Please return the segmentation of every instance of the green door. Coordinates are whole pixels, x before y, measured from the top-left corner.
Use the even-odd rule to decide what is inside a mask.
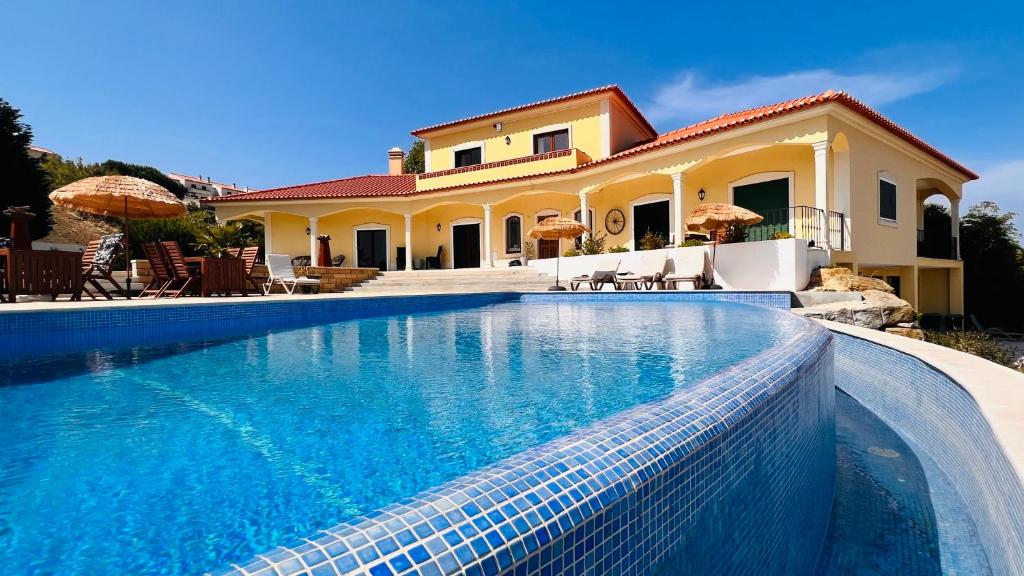
[[[789,178],[780,179],[733,187],[734,204],[752,211],[764,217],[762,223],[747,228],[746,241],[769,240],[776,232],[789,232]]]

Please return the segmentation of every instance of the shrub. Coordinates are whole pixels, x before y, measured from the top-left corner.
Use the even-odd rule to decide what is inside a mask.
[[[641,239],[640,244],[640,250],[653,250],[665,248],[667,244],[667,240],[659,234],[653,233],[649,228]]]
[[[222,225],[213,224],[197,229],[193,245],[196,249],[202,251],[205,255],[219,257],[224,255],[229,248],[250,246],[250,242],[241,226],[235,222]]]
[[[534,244],[531,242],[527,241],[523,243],[522,253],[525,258],[531,259],[535,258],[536,254]]]
[[[608,249],[608,253],[620,253],[629,252],[629,248],[623,244],[622,246],[613,246]]]
[[[591,234],[588,238],[581,243],[581,250],[582,254],[587,255],[599,254],[604,253],[606,237],[604,234],[599,235],[597,234]]]
[[[704,241],[699,239],[694,238],[685,241],[678,247],[691,247],[704,246]]]
[[[727,227],[720,243],[737,243],[746,241],[746,237],[747,227],[742,225],[735,224]]]
[[[572,257],[581,255],[581,251],[574,246],[570,246],[569,248],[564,251],[563,256],[568,257]]]
[[[781,240],[794,238],[794,236],[788,232],[782,231],[773,233],[770,237],[770,240]]]
[[[929,342],[947,347],[956,350],[978,356],[1001,365],[1019,369],[1013,365],[1014,355],[989,336],[980,332],[947,332],[925,331],[925,340]]]

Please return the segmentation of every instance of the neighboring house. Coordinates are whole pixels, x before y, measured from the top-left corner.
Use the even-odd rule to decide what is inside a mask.
[[[181,183],[186,189],[185,201],[196,204],[208,199],[255,191],[247,187],[240,188],[235,184],[227,184],[212,181],[211,177],[191,176],[174,173],[167,173],[168,177]]]
[[[426,143],[426,174],[402,175],[402,150],[389,150],[390,174],[360,176],[210,199],[220,219],[255,218],[265,223],[267,251],[315,256],[317,232],[332,235],[332,253],[346,255],[351,264],[391,269],[419,262],[442,248],[444,267],[502,266],[521,256],[529,227],[547,216],[585,217],[595,233],[607,234],[607,245],[625,245],[634,250],[648,229],[677,244],[685,238],[684,218],[702,202],[729,202],[765,215],[765,223],[750,230],[741,253],[762,282],[739,287],[769,288],[781,268],[806,268],[825,262],[847,265],[862,274],[883,277],[896,284],[900,295],[923,311],[963,312],[963,270],[956,243],[962,185],[977,175],[845,93],[832,91],[718,117],[660,135],[618,86],[609,86],[412,131]],[[949,199],[953,220],[952,230],[923,230],[923,202],[936,193]],[[536,258],[550,258],[569,247],[571,241],[539,241]],[[782,231],[802,240],[768,241]],[[405,247],[404,262],[398,260],[398,247]]]
[[[38,159],[44,159],[49,156],[58,156],[57,153],[45,148],[33,145],[28,145],[28,153],[30,157]]]

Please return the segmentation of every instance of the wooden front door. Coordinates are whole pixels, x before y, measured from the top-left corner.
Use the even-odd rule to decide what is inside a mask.
[[[537,239],[537,259],[550,258],[554,258],[558,256],[559,244],[559,240],[551,240]],[[550,215],[537,216],[537,224],[551,216]]]
[[[452,230],[453,246],[452,250],[453,258],[453,268],[479,268],[481,259],[480,254],[480,223],[453,225]]]

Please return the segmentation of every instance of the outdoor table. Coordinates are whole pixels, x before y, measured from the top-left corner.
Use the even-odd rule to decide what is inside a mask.
[[[16,302],[17,295],[50,295],[54,300],[61,294],[70,294],[72,300],[80,300],[83,285],[82,270],[82,252],[31,250],[0,248],[0,258],[5,262],[0,268],[5,269],[5,288],[9,302]]]
[[[237,292],[246,297],[248,289],[244,260],[237,258],[185,257],[186,264],[198,266],[201,277],[200,294],[205,297],[215,293],[225,293],[229,295],[233,292]]]

